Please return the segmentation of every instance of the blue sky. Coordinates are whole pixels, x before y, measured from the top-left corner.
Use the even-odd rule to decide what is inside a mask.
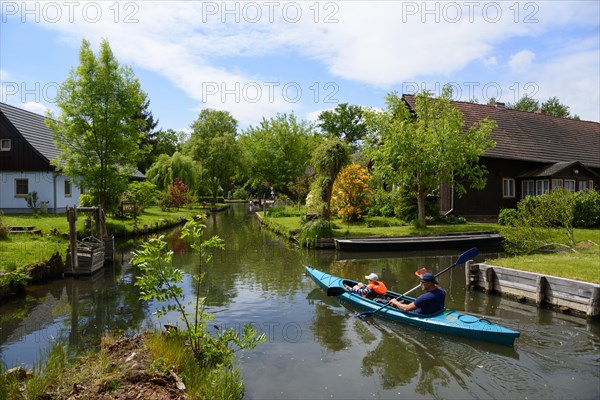
[[[443,84],[452,83],[455,88],[455,100],[468,101],[473,98],[484,104],[492,97],[512,104],[525,94],[542,101],[555,96],[583,119],[600,121],[600,8],[598,1],[301,1],[48,1],[4,1],[0,2],[0,100],[41,114],[47,109],[58,111],[53,100],[58,86],[77,65],[81,39],[87,38],[97,53],[101,38],[107,39],[119,62],[132,67],[150,101],[150,108],[163,129],[187,130],[202,108],[208,107],[230,111],[243,129],[280,113],[294,113],[301,119],[315,120],[320,112],[344,102],[380,108],[387,92],[414,93],[424,88],[439,93]]]

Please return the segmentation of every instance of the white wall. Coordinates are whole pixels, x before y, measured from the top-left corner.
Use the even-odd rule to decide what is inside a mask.
[[[65,181],[70,179],[62,175],[56,175],[52,172],[9,172],[0,172],[0,211],[7,213],[21,212],[22,213],[31,211],[28,207],[25,198],[21,197],[15,197],[15,179],[28,179],[28,188],[29,192],[37,191],[39,202],[45,201],[48,202],[48,208],[49,212],[54,212],[55,208],[57,212],[64,212],[67,206],[78,206],[80,190],[73,182],[71,185],[71,197],[65,197],[64,190]]]

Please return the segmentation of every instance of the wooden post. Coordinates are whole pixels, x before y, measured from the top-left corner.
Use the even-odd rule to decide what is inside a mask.
[[[70,251],[71,272],[75,272],[78,268],[77,245],[77,236],[76,227],[77,213],[75,207],[69,207],[67,213],[67,218],[69,223]]]
[[[597,317],[600,313],[600,286],[595,286],[592,290],[586,313],[587,318]]]
[[[547,285],[547,280],[543,275],[542,277],[541,275],[536,277],[536,303],[537,305],[541,305],[544,301],[545,297],[545,293]]]
[[[490,293],[494,290],[494,286],[495,272],[493,267],[488,267],[485,272],[486,276],[485,292]]]
[[[471,266],[472,260],[470,260],[466,262],[465,267],[465,278],[466,288],[470,288],[471,286],[471,278],[470,280],[471,272]]]

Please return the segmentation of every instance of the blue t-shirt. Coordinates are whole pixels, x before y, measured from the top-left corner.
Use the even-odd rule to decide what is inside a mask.
[[[433,290],[419,296],[414,302],[417,309],[412,312],[419,314],[432,314],[444,308],[445,297],[446,293],[443,289],[437,288]]]

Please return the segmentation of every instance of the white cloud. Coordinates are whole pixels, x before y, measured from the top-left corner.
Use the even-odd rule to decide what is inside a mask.
[[[509,62],[509,66],[513,72],[520,72],[530,68],[531,64],[532,64],[536,54],[529,50],[523,50],[511,56]]]
[[[43,115],[50,109],[41,103],[33,102],[26,102],[20,104],[19,107],[37,114]]]
[[[484,60],[484,65],[489,68],[492,68],[497,66],[498,64],[497,58],[494,56],[492,56],[485,59]]]
[[[584,13],[570,2],[403,2],[344,1],[340,2],[162,2],[121,3],[118,18],[113,3],[103,3],[102,19],[93,23],[77,14],[74,22],[47,23],[46,28],[59,31],[64,40],[77,46],[83,32],[96,48],[101,38],[107,38],[118,59],[123,63],[160,74],[197,103],[197,108],[210,107],[228,110],[243,123],[257,124],[262,118],[293,109],[298,115],[307,114],[311,119],[308,88],[304,88],[304,97],[295,102],[292,85],[287,93],[282,87],[291,81],[287,72],[298,66],[290,65],[277,71],[270,68],[270,56],[282,57],[288,54],[329,72],[316,78],[365,84],[370,89],[387,90],[405,82],[429,80],[449,81],[461,79],[465,82],[484,79],[470,71],[474,65],[496,72],[503,63],[500,48],[510,42],[511,48],[524,39],[533,43],[527,49],[514,54],[507,63],[514,76],[505,80],[528,79],[527,69],[532,66],[549,74],[559,69],[562,75],[547,78],[548,88],[594,83],[597,72],[597,47],[595,60],[586,56],[585,51],[569,55],[580,70],[569,72],[578,76],[576,81],[565,79],[565,71],[539,53],[534,44],[556,27],[597,26],[597,4]],[[497,77],[484,76],[489,83]],[[598,106],[598,98],[588,103]],[[295,14],[302,5],[300,15]]]
[[[0,70],[0,81],[5,81],[9,79],[12,79],[11,75],[8,71],[1,69]]]

